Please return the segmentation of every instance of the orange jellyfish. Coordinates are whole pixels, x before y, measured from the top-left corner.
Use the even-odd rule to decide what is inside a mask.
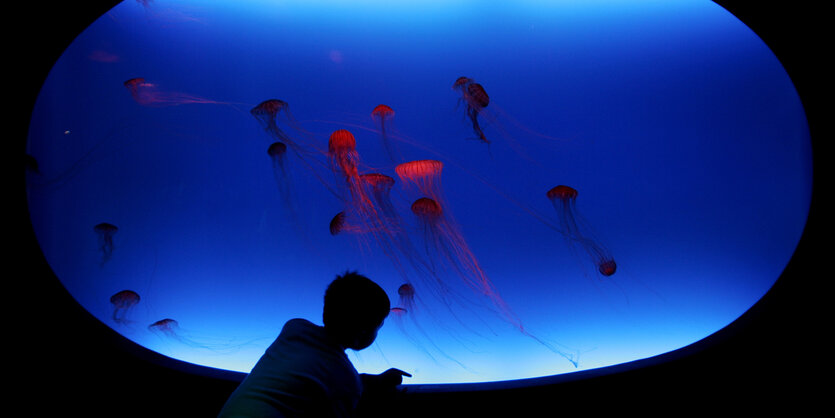
[[[489,143],[484,134],[479,122],[478,117],[481,111],[489,105],[489,97],[481,84],[475,83],[472,79],[465,77],[459,77],[453,85],[453,89],[460,90],[461,96],[459,103],[463,101],[466,105],[467,109],[467,116],[471,119],[473,130],[477,137],[482,141]]]
[[[577,192],[574,188],[563,185],[559,185],[549,190],[546,194],[547,198],[551,201],[556,211],[560,225],[560,229],[571,247],[577,244],[586,252],[601,274],[608,277],[615,273],[617,265],[607,248],[595,237],[587,223],[577,210],[576,205]]]
[[[119,324],[125,324],[130,322],[127,317],[130,311],[140,300],[140,296],[135,292],[131,290],[123,290],[111,296],[110,302],[113,307],[113,313],[112,317],[114,321]]]
[[[102,253],[102,259],[101,263],[102,265],[108,261],[112,256],[113,248],[113,235],[118,231],[118,227],[109,223],[103,222],[94,226],[94,231],[98,236],[99,248]]]
[[[374,120],[379,123],[381,140],[384,148],[390,160],[393,162],[397,161],[398,157],[393,145],[387,132],[387,125],[389,125],[394,116],[394,111],[388,105],[380,104],[373,109],[371,115]]]
[[[140,105],[154,107],[171,106],[183,104],[193,104],[197,103],[208,104],[230,104],[184,93],[160,90],[157,85],[146,81],[144,78],[138,77],[127,80],[123,84],[128,90],[134,100]]]

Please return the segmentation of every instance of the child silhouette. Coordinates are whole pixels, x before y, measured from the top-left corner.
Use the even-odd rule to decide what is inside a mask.
[[[399,369],[390,369],[378,375],[359,374],[345,354],[346,349],[361,350],[371,345],[390,310],[390,301],[384,290],[370,279],[355,272],[347,272],[331,282],[324,295],[323,326],[318,326],[305,319],[298,318],[287,321],[279,335],[230,397],[219,414],[221,418],[244,417],[342,417],[352,415],[361,398],[373,398],[381,393],[392,392],[402,381],[402,376],[412,377]]]

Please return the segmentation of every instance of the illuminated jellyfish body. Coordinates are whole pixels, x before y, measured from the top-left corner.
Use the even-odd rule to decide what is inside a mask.
[[[105,264],[112,256],[114,247],[113,242],[113,236],[118,231],[118,227],[109,223],[104,222],[95,225],[93,229],[98,237],[99,250],[101,251],[102,255],[101,265]]]
[[[373,109],[371,115],[373,120],[379,124],[381,141],[390,161],[394,162],[398,160],[399,158],[390,137],[389,130],[389,126],[395,114],[391,107],[384,104],[380,104]]]
[[[112,319],[118,324],[126,324],[130,322],[128,318],[130,312],[135,305],[139,303],[140,297],[137,293],[131,290],[123,290],[111,296],[110,300],[113,310]]]
[[[470,119],[473,130],[479,140],[489,143],[480,125],[478,117],[482,110],[487,107],[490,101],[489,97],[483,87],[468,77],[459,77],[453,85],[453,89],[459,90],[461,94],[460,102],[465,102],[467,115]]]
[[[230,104],[180,92],[162,90],[155,84],[151,83],[140,77],[127,80],[123,84],[129,91],[134,101],[143,106],[156,107],[172,106],[184,104]]]
[[[343,180],[350,195],[345,199],[351,211],[356,214],[361,222],[371,223],[373,227],[379,224],[378,214],[373,202],[366,192],[365,187],[359,173],[360,158],[356,148],[356,141],[352,133],[344,129],[340,129],[333,132],[330,136],[328,144],[328,157],[331,169],[337,177]]]
[[[559,185],[549,190],[546,194],[547,198],[551,201],[556,211],[560,225],[560,229],[570,246],[579,245],[589,256],[600,274],[607,277],[613,275],[617,269],[617,265],[607,248],[594,237],[591,229],[576,208],[577,191],[571,187],[563,185]]]

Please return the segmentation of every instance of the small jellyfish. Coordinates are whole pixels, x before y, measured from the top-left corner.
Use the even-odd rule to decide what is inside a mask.
[[[148,328],[150,331],[163,337],[173,339],[179,341],[183,341],[180,335],[179,325],[177,321],[173,319],[169,318],[165,318],[155,322],[148,326]]]
[[[467,115],[470,119],[472,124],[473,130],[479,140],[489,143],[479,123],[478,117],[482,110],[488,106],[489,102],[489,97],[481,84],[475,83],[472,79],[465,77],[459,77],[453,85],[453,89],[460,90],[461,96],[458,102],[465,102],[467,109]]]
[[[547,191],[546,196],[552,203],[556,211],[560,226],[560,231],[564,236],[569,246],[579,245],[588,255],[602,276],[610,276],[615,273],[617,266],[610,252],[594,235],[591,228],[581,215],[576,206],[577,190],[569,186],[559,185]]]
[[[404,283],[398,288],[399,302],[399,307],[404,308],[407,312],[410,311],[414,312],[415,308],[415,290],[412,284],[408,283]]]
[[[292,178],[287,166],[288,164],[286,155],[287,147],[284,143],[278,141],[271,144],[268,148],[267,153],[271,160],[273,176],[277,186],[279,195],[282,200],[290,218],[296,221],[296,210],[294,200],[292,184]]]
[[[378,223],[378,214],[373,202],[366,192],[365,187],[359,173],[360,158],[356,148],[356,141],[352,133],[344,129],[338,129],[331,134],[328,144],[328,154],[331,168],[336,175],[344,180],[349,192],[348,204],[352,211],[357,214],[362,222]]]
[[[112,256],[113,248],[113,236],[118,230],[117,226],[104,222],[98,224],[93,228],[95,233],[98,235],[99,249],[102,254],[102,258],[101,265],[105,264]]]
[[[162,90],[155,84],[148,82],[143,77],[138,77],[127,80],[123,84],[130,93],[135,102],[143,106],[154,107],[172,106],[184,104],[222,104],[226,105],[230,104],[180,92]]]
[[[398,161],[397,153],[391,141],[387,128],[390,124],[394,116],[394,112],[391,107],[384,104],[380,104],[374,108],[371,114],[372,118],[379,124],[381,141],[388,157],[393,162]]]
[[[140,297],[137,293],[131,290],[123,290],[111,296],[110,301],[113,308],[113,313],[112,317],[114,321],[119,324],[124,324],[129,323],[128,317],[129,313],[134,306],[139,303]]]

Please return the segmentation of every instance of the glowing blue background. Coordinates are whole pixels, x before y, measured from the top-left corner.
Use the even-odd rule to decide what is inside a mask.
[[[707,1],[491,2],[177,2],[155,1],[144,7],[136,2],[121,3],[80,35],[56,64],[42,90],[32,119],[28,151],[37,160],[40,174],[30,174],[29,201],[36,234],[49,263],[68,290],[88,310],[128,338],[168,356],[209,366],[247,372],[288,319],[302,316],[320,324],[322,292],[330,279],[346,269],[357,269],[382,284],[397,305],[396,288],[404,281],[373,245],[361,250],[353,236],[330,236],[326,225],[342,205],[297,161],[291,164],[304,229],[314,251],[287,220],[265,149],[272,141],[247,111],[269,97],[288,101],[295,116],[325,146],[329,132],[344,127],[355,133],[362,161],[394,177],[379,141],[369,114],[381,102],[394,107],[396,129],[421,145],[397,144],[408,159],[434,158],[447,162],[442,181],[452,212],[488,275],[527,328],[542,338],[581,352],[579,369],[601,367],[667,352],[701,339],[737,318],[771,287],[792,254],[805,221],[811,193],[811,148],[802,108],[790,80],[776,58],[750,30],[719,6]],[[415,345],[389,320],[372,348],[350,356],[360,371],[373,373],[395,366],[415,374],[408,383],[475,382],[540,376],[574,371],[572,364],[493,316],[460,310],[470,329],[460,326],[439,303],[427,298],[428,309],[453,331],[437,327],[428,315],[418,318],[432,338]],[[559,234],[519,205],[556,224],[556,215],[544,192],[560,183],[579,190],[577,206],[619,263],[616,275],[602,279],[582,252],[572,252]],[[474,140],[451,85],[462,74],[484,85],[509,136],[500,135],[496,125],[483,124],[491,147]],[[148,108],[135,103],[121,83],[140,76],[162,88],[231,103]],[[109,296],[126,288],[142,295],[126,326],[113,323]],[[93,225],[106,221],[118,226],[112,259],[103,266]],[[164,317],[178,320],[184,340],[166,339],[148,331],[147,325]],[[414,196],[396,186],[393,198],[405,219]],[[511,147],[511,138],[537,162],[524,158]]]

